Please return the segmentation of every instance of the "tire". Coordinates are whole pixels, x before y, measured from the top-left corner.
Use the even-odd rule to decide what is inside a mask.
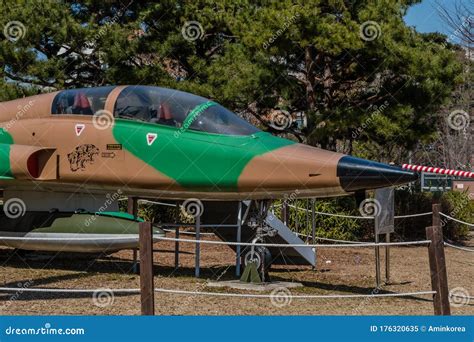
[[[256,246],[254,250],[254,254],[253,256],[251,250],[250,250],[244,255],[243,259],[243,263],[242,263],[245,268],[249,262],[253,261],[257,263],[257,268],[260,272],[265,271],[263,272],[267,272],[271,265],[272,258],[271,253],[268,248],[260,246]],[[264,263],[265,270],[262,270],[262,261],[263,259]]]

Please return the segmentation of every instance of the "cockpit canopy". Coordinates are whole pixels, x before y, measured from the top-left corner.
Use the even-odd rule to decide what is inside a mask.
[[[231,135],[249,135],[259,132],[257,128],[222,106],[205,98],[184,92],[171,89],[149,86],[127,86],[120,93],[116,100],[113,111],[116,118],[139,121],[174,127],[180,129],[200,131],[211,133]],[[114,87],[101,87],[97,88],[88,88],[62,91],[53,99],[52,114],[69,114],[92,115],[98,111],[105,109],[105,104],[108,96]]]

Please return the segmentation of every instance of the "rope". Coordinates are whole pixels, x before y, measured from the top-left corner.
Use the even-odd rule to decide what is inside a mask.
[[[315,211],[315,214],[345,218],[358,219],[373,219],[376,217],[372,216],[362,216],[346,215],[330,213]],[[415,217],[432,215],[432,212],[427,212],[423,213],[413,214],[408,215],[404,215],[394,216],[395,219],[408,218]],[[313,211],[307,209],[298,207],[293,205],[288,205],[288,206],[298,210],[300,210],[308,212],[312,212]]]
[[[18,292],[18,291],[34,293],[98,293],[102,292],[115,293],[140,293],[140,289],[137,288],[133,289],[73,289],[48,288],[19,288],[1,287],[0,292]],[[359,294],[339,295],[335,294],[329,295],[292,295],[290,294],[286,297],[294,299],[327,299],[350,298],[386,297],[397,297],[434,294],[437,292],[435,291],[420,291],[416,292],[398,293],[374,294]],[[223,293],[217,292],[193,291],[168,289],[162,288],[155,288],[154,292],[189,295],[200,295],[220,297],[260,298],[273,298],[279,295],[278,293],[274,295],[260,294]]]
[[[49,237],[27,237],[23,236],[13,237],[4,237],[0,237],[0,241],[14,241],[19,240],[26,241],[37,240],[41,241],[45,240],[50,241],[58,241],[71,240],[71,236],[61,238]],[[138,239],[138,234],[130,234],[133,236],[127,237],[80,237],[80,232],[76,235],[78,236],[80,241],[96,241],[101,240],[99,241],[116,240],[127,240],[134,239],[134,240]],[[157,239],[154,236],[153,239]]]
[[[194,232],[184,231],[180,231],[179,234],[190,235],[195,235],[198,233]],[[205,236],[211,236],[215,234],[213,233],[201,232],[200,235]],[[167,229],[161,229],[167,232],[174,233],[175,233],[175,230]]]
[[[426,216],[434,214],[431,211],[429,212],[415,214],[405,215],[394,216],[394,218],[398,219],[405,218],[417,217],[422,216]]]
[[[466,226],[474,227],[474,224],[469,223],[459,220],[448,215],[441,212],[439,213],[440,215],[457,222],[461,224],[468,225]]]
[[[290,294],[286,296],[286,291],[285,293],[285,297],[295,299],[326,299],[349,298],[356,298],[379,297],[397,297],[419,295],[435,294],[437,291],[421,291],[417,292],[399,293],[375,294],[366,294],[368,295],[361,294],[339,295],[292,295]],[[274,295],[256,294],[248,294],[226,293],[206,292],[178,290],[164,289],[158,288],[154,290],[157,292],[177,294],[196,295],[201,295],[221,297],[234,297],[257,298],[273,298],[279,295],[278,293]]]
[[[444,245],[453,248],[469,252],[474,252],[474,249],[468,248],[463,247],[454,245],[446,242],[444,242]]]
[[[315,211],[314,210],[315,214],[325,215],[328,216],[332,216],[344,218],[363,219],[374,219],[374,217],[372,216],[356,216],[337,214],[327,213]],[[289,205],[287,206],[295,209],[300,210],[311,213],[312,211],[305,208],[301,208],[294,205]],[[280,205],[275,205],[278,206],[282,206]]]
[[[315,239],[318,240],[334,242],[342,242],[350,244],[357,244],[364,243],[359,241],[342,240],[334,239],[319,237],[315,236]],[[307,238],[312,238],[312,236],[299,233],[296,233],[296,235],[301,236]]]
[[[176,205],[174,204],[160,202],[154,201],[143,199],[137,199],[137,202],[139,202],[155,204],[166,206],[175,207],[176,209]],[[119,198],[118,201],[124,201],[128,200],[128,198]]]
[[[326,244],[286,244],[264,243],[256,243],[234,242],[228,242],[208,240],[203,240],[181,239],[162,237],[157,237],[158,240],[170,241],[174,241],[194,243],[212,244],[217,245],[251,246],[274,247],[280,247],[284,248],[293,247],[318,248],[333,248],[356,247],[365,247],[388,246],[417,245],[426,244],[432,243],[430,240],[410,241],[404,242],[382,243],[365,243],[337,244],[330,245]]]
[[[96,289],[76,289],[54,288],[23,288],[19,287],[15,288],[13,287],[0,287],[0,292],[14,292],[45,293],[98,293],[102,292],[115,293],[140,293],[140,289],[125,288],[123,289],[108,289],[104,288]]]
[[[472,296],[467,296],[452,294],[450,294],[450,297],[461,298],[463,299],[474,300],[474,297]]]

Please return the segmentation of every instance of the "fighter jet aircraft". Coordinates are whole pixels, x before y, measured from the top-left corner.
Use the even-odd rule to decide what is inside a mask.
[[[357,158],[301,144],[263,132],[216,102],[181,91],[151,86],[108,86],[104,87],[66,90],[0,103],[0,187],[4,193],[4,209],[7,219],[1,220],[0,235],[6,237],[46,232],[88,234],[103,232],[120,234],[134,231],[137,218],[118,216],[117,198],[123,195],[168,199],[233,200],[250,199],[264,201],[290,195],[294,197],[323,197],[340,196],[371,189],[407,183],[416,179],[416,174],[401,168]],[[8,215],[12,203],[17,203],[15,214]],[[110,250],[124,248],[123,244],[110,246]],[[34,240],[30,248],[42,249]],[[9,239],[4,240],[0,242],[16,245]],[[89,217],[96,218],[87,225]]]

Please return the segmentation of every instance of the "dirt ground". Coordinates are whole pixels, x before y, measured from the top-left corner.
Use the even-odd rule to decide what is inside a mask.
[[[89,314],[108,315],[136,315],[140,313],[140,298],[138,294],[118,294],[111,296],[105,292],[95,297],[91,294],[25,293],[20,288],[120,288],[139,288],[139,276],[132,272],[132,251],[124,251],[97,258],[83,255],[20,253],[8,248],[0,248],[0,287],[19,287],[16,293],[0,293],[0,315],[28,315],[32,314],[49,315]],[[290,289],[292,295],[315,294],[361,294],[427,291],[431,290],[427,247],[391,247],[391,281],[377,290],[375,286],[374,248],[318,249],[318,263],[315,270],[308,266],[273,266],[270,274],[273,280],[301,282],[304,287]],[[164,315],[433,315],[433,306],[430,294],[398,298],[310,299],[285,298],[278,306],[268,298],[236,298],[181,294],[155,293],[156,314]],[[202,275],[199,279],[194,278],[194,244],[181,244],[180,269],[174,270],[174,242],[160,242],[155,245],[155,287],[195,291],[246,293],[242,291],[225,288],[213,288],[206,286],[208,280],[234,280],[234,252],[226,246],[202,245],[201,250]],[[474,296],[474,253],[446,248],[449,289],[459,288],[458,293]],[[452,313],[458,315],[474,315],[474,300],[467,304],[451,305]]]

